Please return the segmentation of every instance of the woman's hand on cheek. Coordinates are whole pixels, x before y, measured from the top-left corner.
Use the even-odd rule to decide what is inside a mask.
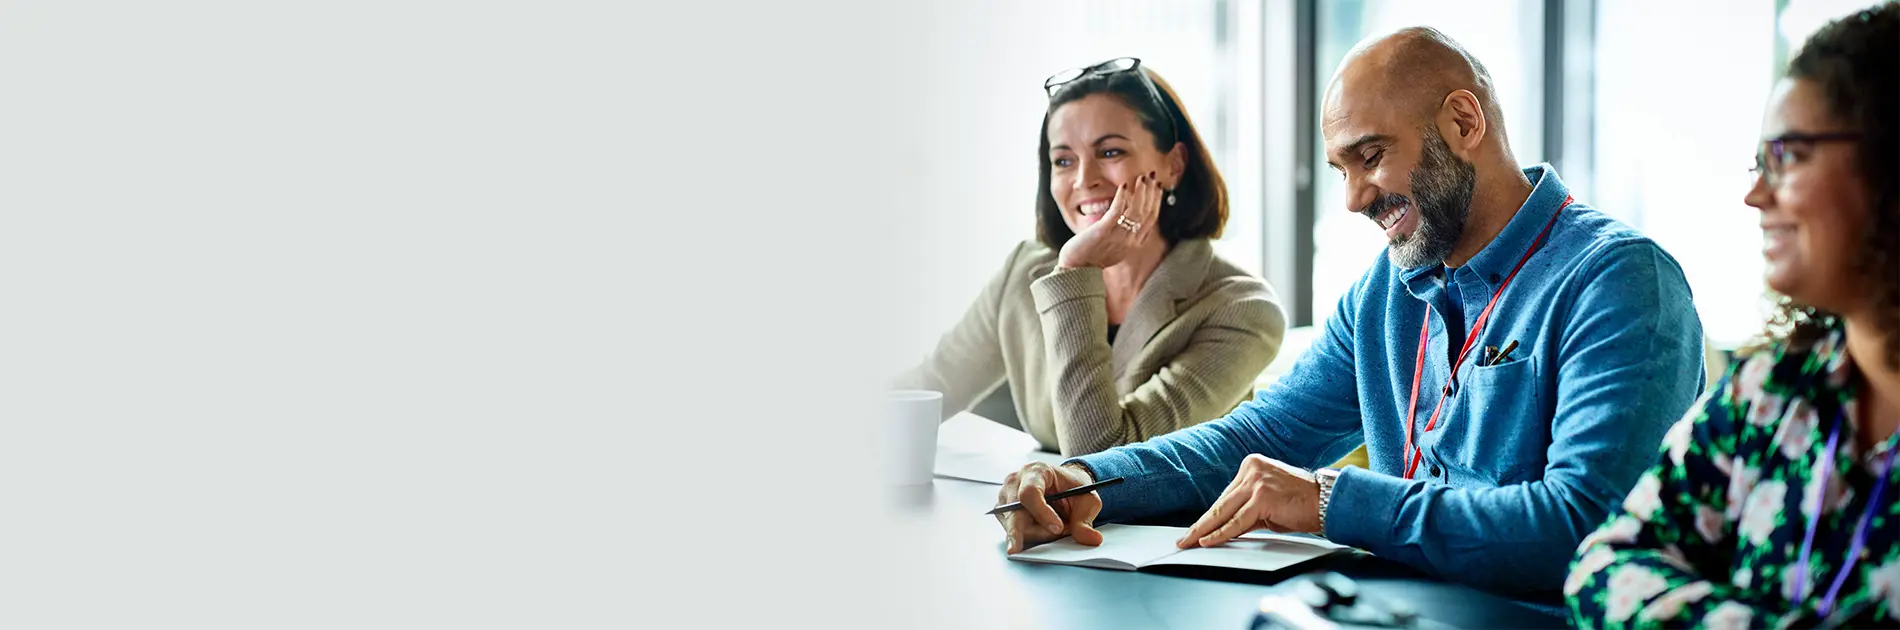
[[[1154,231],[1162,194],[1152,172],[1131,183],[1119,186],[1113,200],[1101,219],[1075,235],[1062,247],[1057,264],[1062,268],[1079,268],[1086,267],[1107,268],[1119,263],[1133,250],[1143,245]]]

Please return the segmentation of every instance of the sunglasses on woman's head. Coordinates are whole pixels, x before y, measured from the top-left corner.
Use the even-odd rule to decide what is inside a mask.
[[[1052,98],[1066,85],[1085,78],[1112,75],[1125,72],[1135,72],[1140,79],[1155,106],[1167,119],[1170,134],[1179,139],[1179,130],[1175,127],[1174,114],[1162,97],[1158,88],[1145,72],[1140,72],[1141,60],[1133,57],[1121,57],[1088,66],[1073,68],[1056,73],[1045,80],[1044,87],[1048,96]]]
[[[1140,67],[1140,60],[1131,56],[1113,59],[1089,66],[1068,69],[1052,75],[1045,80],[1044,87],[1048,95],[1053,97],[1059,89],[1063,86],[1085,77],[1103,75],[1107,75],[1135,70]]]

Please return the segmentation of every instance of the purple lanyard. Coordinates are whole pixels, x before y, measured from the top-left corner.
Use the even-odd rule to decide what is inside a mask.
[[[1857,563],[1866,541],[1867,531],[1872,514],[1878,507],[1898,448],[1890,447],[1877,474],[1877,482],[1857,526],[1842,567],[1837,574],[1825,596],[1817,606],[1817,611],[1823,618],[1828,615],[1843,585]],[[1815,511],[1811,513],[1799,561],[1795,568],[1795,582],[1800,590],[1796,597],[1797,601],[1806,597],[1810,588],[1806,574],[1821,512],[1826,511],[1827,484],[1834,468],[1838,446],[1839,430],[1844,413],[1844,409],[1838,412],[1823,455],[1825,464],[1821,473]]]

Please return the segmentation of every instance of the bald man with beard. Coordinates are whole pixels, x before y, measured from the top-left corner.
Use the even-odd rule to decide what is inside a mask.
[[[1458,45],[1433,29],[1411,28],[1362,43],[1349,54],[1328,87],[1321,115],[1327,162],[1345,181],[1347,208],[1387,236],[1389,247],[1344,296],[1317,341],[1285,377],[1224,418],[1053,466],[1033,464],[1010,476],[998,504],[1021,500],[1027,508],[1001,516],[1009,552],[1065,536],[1099,545],[1098,521],[1197,519],[1180,547],[1214,546],[1254,529],[1313,533],[1444,577],[1504,593],[1558,590],[1572,553],[1654,460],[1661,437],[1703,389],[1701,329],[1683,273],[1676,262],[1647,237],[1574,199],[1549,164],[1521,168],[1513,155],[1488,72]],[[1089,495],[1049,502],[1044,495],[1114,476],[1127,481]],[[1364,443],[1371,468],[1319,469]]]

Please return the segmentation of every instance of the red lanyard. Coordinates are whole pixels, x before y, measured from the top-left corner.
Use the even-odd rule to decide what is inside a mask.
[[[1501,295],[1552,229],[1556,219],[1574,199],[1567,196],[1563,202],[1511,272],[1500,285],[1476,320],[1448,374],[1448,383],[1443,389],[1441,397],[1429,419],[1425,431],[1432,431],[1452,392],[1450,382],[1455,382],[1460,367],[1474,347]],[[1411,480],[1422,457],[1422,450],[1414,445],[1414,430],[1419,390],[1429,339],[1429,324],[1432,310],[1428,304],[1418,343],[1410,402],[1407,409],[1406,440],[1402,455],[1404,467],[1403,478]]]

